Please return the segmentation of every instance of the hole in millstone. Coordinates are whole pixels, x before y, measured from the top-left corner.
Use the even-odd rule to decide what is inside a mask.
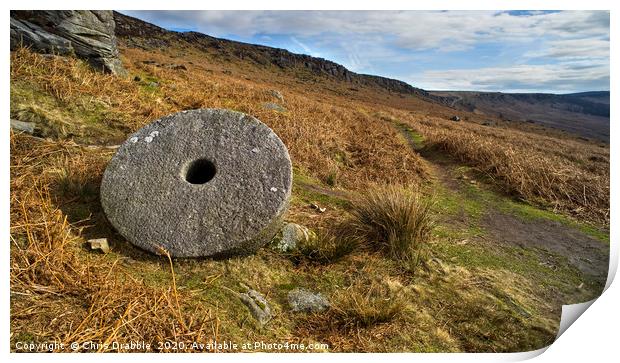
[[[185,176],[186,181],[192,184],[204,184],[212,180],[216,173],[216,168],[214,164],[209,160],[205,159],[197,159],[190,163],[189,167],[187,169]]]

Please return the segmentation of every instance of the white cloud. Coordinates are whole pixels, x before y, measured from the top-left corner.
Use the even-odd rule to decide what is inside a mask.
[[[584,59],[600,58],[605,59],[609,58],[610,50],[609,40],[603,39],[598,39],[582,38],[580,39],[565,39],[548,41],[544,49],[525,53],[524,57],[546,57],[558,59],[564,59],[568,60],[573,59]]]
[[[607,88],[609,83],[609,11],[595,11],[532,12],[525,16],[516,16],[507,12],[486,11],[203,11],[143,11],[126,13],[166,27],[186,28],[191,26],[206,34],[222,37],[233,35],[250,40],[272,35],[286,35],[306,53],[316,56],[320,53],[356,72],[378,74],[394,78],[417,72],[406,80],[419,87],[434,89],[517,89],[582,90]],[[461,52],[485,46],[487,53],[480,53],[476,60],[466,59]],[[408,63],[415,67],[417,59],[423,59],[429,70],[424,72],[407,69]],[[472,69],[476,61],[481,62],[478,69]]]
[[[290,38],[293,43],[294,43],[301,48],[304,52],[304,53],[315,57],[318,57],[322,56],[319,54],[321,53],[315,52],[309,47],[305,44],[298,40],[296,37],[292,36]]]
[[[468,90],[491,91],[524,92],[530,92],[540,90],[570,92],[587,89],[598,90],[595,85],[609,83],[609,64],[604,62],[594,63],[575,62],[568,64],[521,65],[509,67],[492,67],[473,69],[454,69],[443,71],[427,71],[418,76],[412,76],[410,80],[413,84],[417,84],[427,89],[442,90]]]
[[[187,27],[188,23],[195,24],[202,31],[210,35],[221,36],[232,34],[243,36],[252,36],[260,33],[289,34],[300,37],[306,37],[330,34],[334,36],[384,34],[390,36],[396,45],[410,49],[425,49],[443,47],[462,49],[483,41],[528,40],[538,37],[580,38],[609,37],[609,12],[567,11],[556,13],[536,13],[530,16],[514,16],[504,12],[482,11],[448,11],[444,12],[428,11],[172,11],[145,11],[135,12],[127,11],[129,15],[133,14],[169,27]]]

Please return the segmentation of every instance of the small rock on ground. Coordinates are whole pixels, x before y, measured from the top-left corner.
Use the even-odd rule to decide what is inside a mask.
[[[254,290],[250,289],[246,286],[242,285],[242,287],[247,291],[243,293],[237,293],[239,298],[246,306],[249,310],[252,316],[257,320],[261,327],[265,325],[272,318],[271,309],[269,304],[267,300],[258,292]]]
[[[317,204],[313,203],[309,205],[311,208],[316,210],[320,212],[320,213],[324,213],[326,210],[326,208],[325,207],[321,207]]]
[[[91,250],[99,250],[105,254],[109,253],[110,251],[109,245],[107,239],[108,238],[99,238],[97,239],[92,239],[87,241],[88,245],[89,246]]]
[[[31,134],[33,134],[35,130],[35,123],[30,122],[26,122],[12,119],[10,119],[10,124],[11,128]]]
[[[284,98],[280,91],[274,90],[270,90],[269,92],[271,96],[275,97],[277,99],[281,102],[284,102]]]
[[[288,301],[291,308],[293,312],[308,312],[306,313],[319,312],[324,311],[330,307],[330,302],[319,293],[314,293],[310,291],[300,288],[298,288],[293,290],[288,293]]]
[[[274,247],[274,249],[280,252],[288,252],[296,249],[299,243],[309,241],[316,237],[314,233],[307,228],[303,226],[293,223],[287,223],[282,229],[282,237]]]

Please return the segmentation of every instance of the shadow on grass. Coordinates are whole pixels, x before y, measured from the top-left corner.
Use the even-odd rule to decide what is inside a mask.
[[[101,238],[107,238],[111,251],[127,258],[139,261],[154,261],[167,263],[166,255],[158,255],[142,249],[133,245],[119,233],[116,230],[107,218],[100,201],[100,188],[102,177],[101,173],[94,170],[86,175],[74,175],[69,171],[65,170],[56,182],[51,185],[50,191],[55,204],[67,217],[68,222],[74,227],[81,230],[81,235],[85,240]],[[177,260],[192,260],[196,261],[211,260],[226,260],[232,256],[226,254],[208,257],[192,258],[173,258]],[[247,255],[240,255],[237,257],[244,257]]]
[[[66,172],[54,183],[50,187],[50,192],[56,205],[67,217],[68,222],[73,226],[81,230],[82,237],[86,240],[106,237],[112,251],[124,257],[140,261],[158,261],[165,257],[155,255],[134,246],[118,233],[106,217],[100,201],[100,187],[102,176],[96,172],[88,173],[86,177],[74,175],[70,172]]]

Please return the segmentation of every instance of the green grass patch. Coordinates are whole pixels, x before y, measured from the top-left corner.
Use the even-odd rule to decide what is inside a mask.
[[[491,249],[480,244],[472,243],[461,245],[454,243],[439,243],[434,246],[434,250],[442,259],[470,269],[486,269],[511,271],[548,287],[553,286],[567,293],[573,291],[575,287],[580,285],[584,280],[579,270],[570,266],[565,257],[559,256],[554,256],[559,262],[556,269],[540,263],[540,255],[534,251],[517,247],[504,246]]]
[[[298,168],[293,168],[293,190],[292,203],[297,204],[302,204],[317,203],[320,207],[327,206],[344,208],[347,207],[349,202],[344,198],[329,193],[330,188],[326,186],[323,186],[321,182],[305,174]]]
[[[57,98],[43,90],[39,86],[26,81],[12,81],[10,86],[11,90],[10,97],[10,117],[22,121],[35,123],[35,134],[39,136],[61,139],[69,139],[73,138],[88,143],[97,143],[103,140],[122,137],[125,131],[111,126],[119,116],[102,101],[84,96],[64,101]]]
[[[454,215],[464,211],[466,215],[476,221],[480,219],[487,209],[497,209],[501,211],[518,217],[525,221],[547,220],[559,222],[568,227],[576,229],[587,235],[605,243],[609,243],[609,231],[587,223],[577,221],[564,215],[532,205],[522,201],[518,201],[506,196],[500,195],[478,184],[471,184],[463,179],[462,194],[449,191],[444,188],[438,188],[438,195],[440,199],[440,208],[443,208],[442,212]],[[463,166],[455,169],[454,174],[458,177],[466,174],[471,168]]]
[[[142,91],[148,94],[156,94],[160,92],[161,79],[149,74],[139,74],[138,76],[140,79],[139,84]]]
[[[425,140],[424,136],[419,133],[412,128],[408,125],[400,122],[395,121],[390,119],[390,121],[395,122],[398,128],[402,130],[405,133],[408,140],[416,150],[422,149],[425,145]]]
[[[610,242],[609,231],[602,230],[601,228],[586,223],[576,221],[566,216],[538,208],[529,204],[508,199],[499,200],[498,208],[506,213],[510,213],[526,221],[539,220],[549,220],[558,222],[568,227],[577,229],[583,233],[602,242],[608,243]]]
[[[134,269],[133,272],[138,276],[143,279],[144,283],[148,285],[156,287],[167,286],[172,286],[172,276],[169,269],[164,270],[163,265],[158,265],[147,269]]]
[[[468,193],[465,195],[449,190],[445,187],[436,185],[434,188],[437,202],[435,208],[438,213],[446,215],[455,216],[462,214],[468,217],[471,221],[476,223],[480,221],[487,208],[483,200]]]

